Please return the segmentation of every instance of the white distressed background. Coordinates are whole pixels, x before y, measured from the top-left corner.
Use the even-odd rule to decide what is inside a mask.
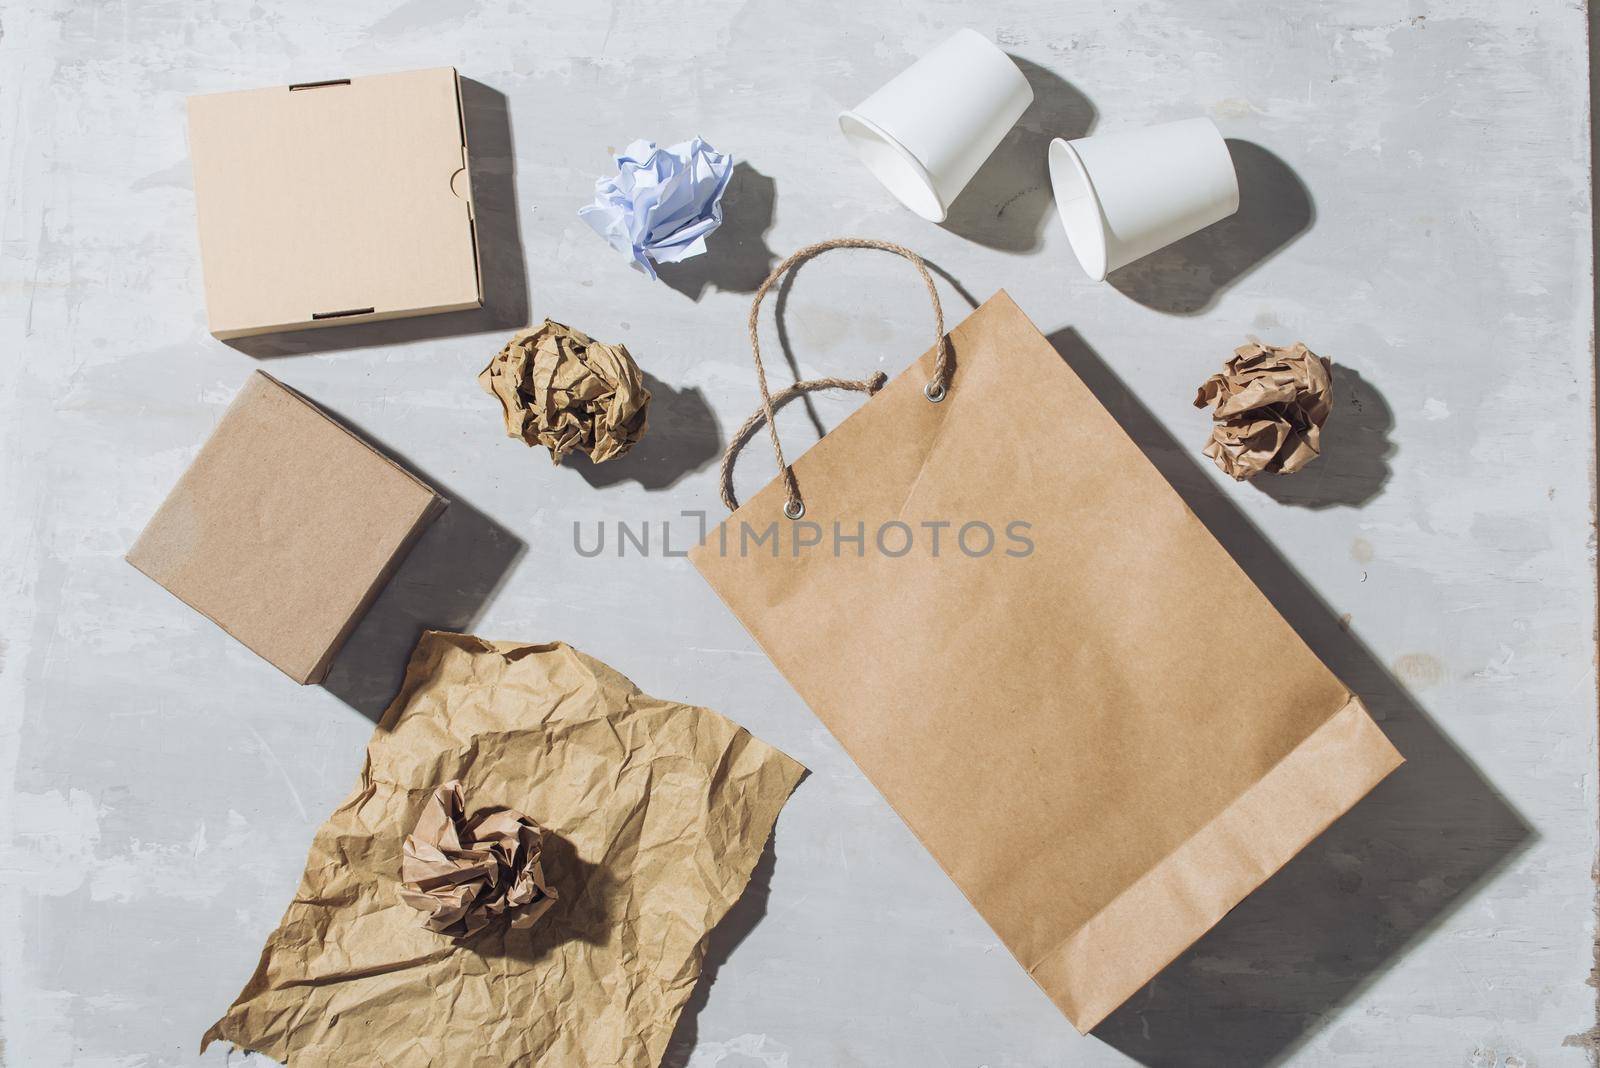
[[[671,1060],[710,1066],[1248,1064],[1533,1066],[1587,1063],[1579,1036],[1594,1024],[1592,866],[1596,849],[1592,377],[1585,15],[1578,3],[957,2],[544,3],[0,0],[0,1063],[135,1068],[195,1063],[198,1035],[233,999],[294,887],[313,829],[352,784],[374,713],[395,685],[404,644],[422,622],[531,641],[561,637],[617,666],[650,692],[717,707],[815,769],[787,807],[757,887],[713,945],[714,981],[697,996]],[[1412,763],[1090,1038],[1073,1034],[684,561],[578,557],[570,525],[716,509],[714,457],[756,398],[741,329],[749,291],[777,253],[845,233],[885,237],[919,248],[977,299],[1005,286],[1061,347],[1330,664],[1366,696]],[[206,335],[182,108],[187,94],[445,64],[466,75],[493,306],[486,314],[313,339],[336,350],[279,357],[225,346]],[[250,370],[260,365],[328,405],[440,483],[458,503],[417,550],[323,688],[298,689],[126,565],[121,556]],[[1048,136],[1208,113],[1235,140],[1245,187],[1244,216],[1103,286],[1086,283],[1048,215],[1042,147]],[[1039,100],[942,229],[900,210],[844,151],[832,117],[957,26],[986,32],[1027,63]],[[547,314],[628,346],[661,385],[652,434],[627,466],[584,474],[507,441],[473,375],[515,325]],[[1207,420],[1189,406],[1194,388],[1248,332],[1280,344],[1302,338],[1341,366],[1327,456],[1305,474],[1264,489],[1226,482],[1197,455]],[[614,147],[699,134],[745,161],[714,256],[663,285],[633,274],[573,216]],[[840,253],[805,269],[786,306],[787,334],[805,375],[898,368],[927,341],[925,297],[908,268],[878,254]],[[743,484],[771,477],[771,460],[750,449]],[[796,447],[814,429],[798,409],[782,421]],[[826,426],[849,402],[817,402]]]

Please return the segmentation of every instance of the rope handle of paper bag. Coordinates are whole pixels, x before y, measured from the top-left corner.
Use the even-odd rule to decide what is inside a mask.
[[[939,296],[932,277],[922,257],[909,249],[889,242],[862,238],[839,238],[815,243],[801,248],[778,264],[755,292],[748,323],[751,347],[762,400],[762,409],[750,417],[731,438],[720,467],[721,500],[731,512],[739,506],[733,490],[733,469],[738,453],[761,426],[766,424],[786,491],[784,514],[793,521],[804,517],[805,505],[791,466],[787,463],[775,423],[775,410],[799,395],[829,389],[842,389],[874,394],[887,382],[887,376],[880,371],[863,380],[825,378],[797,382],[774,395],[769,388],[760,350],[759,313],[763,299],[785,274],[800,263],[827,250],[843,248],[865,248],[886,251],[905,258],[917,268],[928,290],[936,322],[936,355],[933,374],[923,391],[930,403],[941,403],[947,392],[950,375],[950,353]]]

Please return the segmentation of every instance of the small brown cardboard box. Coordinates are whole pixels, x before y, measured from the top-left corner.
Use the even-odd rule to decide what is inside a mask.
[[[190,97],[189,135],[210,332],[219,339],[481,307],[482,288],[458,73],[449,67]]]
[[[321,681],[339,648],[418,536],[449,502],[324,413],[308,399],[259,370],[251,375],[197,456],[126,556],[129,562],[301,684]]]

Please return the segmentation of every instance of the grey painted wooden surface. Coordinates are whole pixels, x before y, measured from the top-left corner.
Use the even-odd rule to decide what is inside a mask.
[[[405,647],[423,623],[524,640],[565,639],[613,664],[650,692],[717,707],[814,769],[786,810],[755,888],[713,943],[711,971],[680,1031],[674,1062],[710,1066],[1184,1064],[1581,1065],[1589,1054],[1567,1039],[1594,1025],[1592,867],[1596,843],[1590,280],[1584,15],[1578,4],[929,2],[511,4],[3,0],[0,15],[0,879],[0,1059],[9,1064],[141,1067],[195,1063],[198,1034],[233,998],[293,889],[313,830],[353,783],[373,716],[394,689]],[[714,465],[726,434],[756,403],[741,327],[749,293],[777,254],[842,233],[912,244],[939,264],[952,313],[1003,286],[1015,296],[1327,661],[1366,697],[1411,763],[1089,1038],[1073,1034],[683,559],[579,557],[570,525],[717,511]],[[484,314],[319,334],[302,355],[277,342],[229,348],[206,335],[183,121],[185,94],[451,63],[466,75],[492,302]],[[457,501],[400,572],[322,688],[297,689],[120,560],[247,373],[265,366],[403,456]],[[1042,153],[1048,136],[1208,113],[1233,140],[1245,191],[1242,216],[1097,286],[1083,280],[1049,214]],[[960,25],[986,31],[1022,60],[1039,99],[941,229],[898,208],[842,149],[832,116]],[[514,326],[548,315],[629,345],[655,380],[655,427],[633,458],[601,470],[561,469],[504,437],[473,375]],[[1340,365],[1327,455],[1303,475],[1258,487],[1228,483],[1197,455],[1206,420],[1189,406],[1195,385],[1250,333],[1274,343],[1303,339]],[[668,142],[699,133],[744,161],[712,254],[654,285],[633,274],[573,215],[612,150],[641,135]],[[785,302],[786,337],[805,375],[897,369],[926,342],[925,296],[905,267],[867,252],[808,266]],[[795,448],[816,430],[798,408],[782,420]],[[752,448],[742,484],[771,477],[771,461]],[[818,400],[817,421],[831,426],[850,402]]]

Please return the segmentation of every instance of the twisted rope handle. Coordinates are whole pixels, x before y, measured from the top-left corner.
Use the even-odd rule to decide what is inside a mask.
[[[794,520],[803,517],[805,508],[794,473],[785,458],[775,422],[776,408],[803,394],[828,389],[843,389],[875,394],[888,380],[880,371],[864,381],[834,378],[801,381],[773,395],[769,388],[760,349],[759,318],[761,303],[771,288],[796,265],[825,251],[840,248],[869,248],[890,252],[909,260],[918,270],[928,290],[936,321],[936,355],[933,375],[923,391],[931,402],[943,401],[948,387],[950,371],[950,353],[941,306],[934,281],[923,259],[913,251],[890,242],[861,238],[840,238],[804,246],[777,265],[755,292],[749,318],[749,336],[762,399],[762,410],[749,418],[732,437],[720,465],[721,499],[731,512],[739,506],[733,490],[733,469],[737,454],[764,422],[769,433],[786,492],[785,515]]]

